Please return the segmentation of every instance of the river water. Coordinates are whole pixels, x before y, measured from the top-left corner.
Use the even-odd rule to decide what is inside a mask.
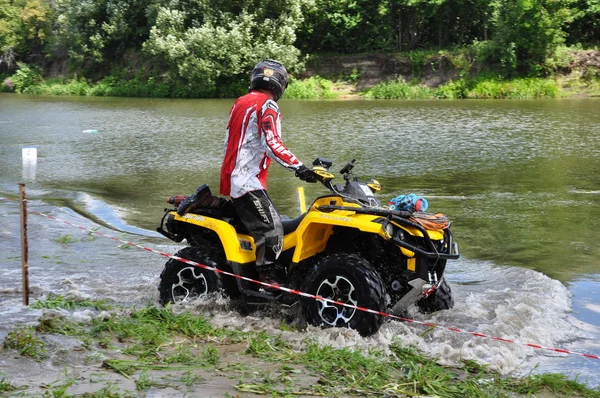
[[[439,328],[422,336],[423,326],[388,322],[376,336],[364,340],[351,331],[308,329],[324,344],[384,349],[398,339],[416,346],[448,364],[471,358],[507,374],[522,375],[531,372],[557,372],[594,386],[600,385],[600,360],[533,349],[520,343],[532,343],[600,356],[600,233],[596,224],[600,218],[600,98],[520,101],[281,101],[284,142],[306,163],[321,155],[334,161],[333,172],[355,157],[357,176],[379,179],[383,187],[379,195],[383,202],[399,194],[414,193],[427,197],[430,211],[447,213],[453,222],[453,231],[462,251],[461,259],[449,263],[448,274],[455,296],[456,308],[427,317],[415,313],[415,319],[519,341],[511,344],[454,333]],[[176,100],[48,97],[0,94],[0,301],[0,340],[16,324],[30,322],[40,313],[23,308],[21,300],[18,182],[26,182],[30,209],[130,241],[175,254],[179,246],[154,233],[169,195],[192,193],[199,184],[208,183],[217,193],[225,127],[232,100]],[[48,293],[77,295],[139,305],[157,301],[156,286],[164,258],[99,237],[63,223],[31,214],[29,218],[30,280],[34,299]],[[274,164],[269,176],[269,191],[280,212],[293,217],[300,212],[295,189],[303,184],[288,171]],[[268,329],[278,322],[268,318],[247,320],[224,309],[214,321]],[[326,192],[314,183],[305,189],[308,200]],[[36,147],[37,160],[23,160],[23,147]]]

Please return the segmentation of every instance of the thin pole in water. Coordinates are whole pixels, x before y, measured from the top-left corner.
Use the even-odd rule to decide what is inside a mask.
[[[29,301],[29,292],[28,269],[28,252],[27,229],[27,204],[25,188],[25,184],[19,183],[21,219],[21,240],[22,262],[22,276],[23,304],[28,307]]]

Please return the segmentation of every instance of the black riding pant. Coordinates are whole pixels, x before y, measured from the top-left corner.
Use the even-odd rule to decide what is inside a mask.
[[[256,265],[260,267],[275,262],[281,252],[283,243],[283,228],[280,216],[265,190],[258,190],[249,192],[238,198],[232,198],[232,202],[239,217],[254,239],[256,247]]]

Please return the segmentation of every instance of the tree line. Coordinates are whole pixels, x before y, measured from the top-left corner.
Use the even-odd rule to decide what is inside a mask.
[[[294,73],[302,71],[309,56],[329,54],[390,53],[440,49],[467,48],[481,60],[496,65],[506,74],[541,75],[548,72],[549,63],[560,47],[592,48],[600,43],[600,0],[189,0],[0,0],[0,75],[8,76],[22,68],[59,75],[67,75],[99,80],[107,76],[119,79],[155,79],[166,83],[176,82],[180,88],[193,87],[194,96],[229,95],[247,86],[247,74],[254,64],[264,58],[279,59]]]

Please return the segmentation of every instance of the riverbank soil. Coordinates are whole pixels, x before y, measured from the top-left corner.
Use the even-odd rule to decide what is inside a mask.
[[[332,79],[338,82],[336,90],[342,94],[355,94],[368,89],[382,82],[401,79],[407,82],[416,80],[419,84],[434,88],[460,77],[461,70],[454,65],[447,55],[433,56],[421,65],[416,65],[407,57],[394,54],[365,54],[357,55],[323,56],[314,58],[308,63],[306,71],[300,74],[299,78],[307,78],[313,76],[319,76]],[[556,78],[567,93],[576,91],[585,96],[587,92],[585,85],[588,80],[600,77],[600,51],[592,50],[580,50],[571,52],[565,58],[564,65],[557,69]],[[469,72],[472,76],[476,76],[487,68],[482,65],[472,65]]]
[[[173,333],[171,341],[158,347],[155,353],[145,356],[129,354],[149,342],[139,335],[140,342],[131,337],[100,338],[96,341],[66,335],[37,333],[45,348],[45,355],[41,358],[30,358],[13,350],[0,347],[0,353],[5,359],[0,374],[0,396],[58,396],[119,397],[158,396],[163,397],[255,397],[267,395],[290,395],[302,397],[316,396],[302,391],[314,390],[310,387],[322,381],[302,365],[276,363],[261,360],[251,353],[249,347],[250,342],[233,341],[225,338],[189,338]],[[77,310],[67,315],[64,310],[45,310],[39,324],[69,325],[74,318],[84,318],[90,315],[98,317],[90,311]],[[104,312],[104,317],[127,317],[126,313],[120,311]],[[76,328],[91,330],[100,326],[77,322]]]

